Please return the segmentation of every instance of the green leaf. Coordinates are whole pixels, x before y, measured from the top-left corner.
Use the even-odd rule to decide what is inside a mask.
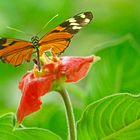
[[[43,129],[39,128],[19,128],[15,130],[13,128],[13,118],[14,114],[10,113],[5,115],[4,115],[0,117],[0,140],[26,140],[24,139],[29,140],[61,140],[61,138],[55,134],[48,130]]]
[[[108,95],[115,93],[127,92],[136,94],[140,92],[140,85],[139,87],[140,81],[140,75],[139,77],[140,69],[140,48],[129,35],[119,40],[109,43],[108,43],[97,48],[99,50],[95,50],[96,55],[101,57],[101,59],[97,64],[93,65],[93,66],[88,76],[88,81],[87,90],[90,96],[88,96],[89,100],[91,101],[100,99]]]
[[[77,124],[78,136],[78,140],[139,140],[140,138],[140,94],[138,95],[134,95],[126,93],[122,93],[118,94],[106,97],[88,106],[84,112],[82,117],[78,123]]]
[[[46,129],[47,129],[60,136],[61,136],[62,139],[66,139],[67,137],[67,125],[66,118],[64,110],[64,108],[65,107],[61,106],[61,101],[59,100],[53,96],[53,100],[55,100],[54,102],[50,102],[47,100],[44,101],[48,103],[46,105],[45,102],[42,106],[42,109],[39,111],[30,115],[31,116],[27,117],[26,118],[23,122],[24,125],[30,127],[40,127]],[[60,124],[62,125],[59,125]]]

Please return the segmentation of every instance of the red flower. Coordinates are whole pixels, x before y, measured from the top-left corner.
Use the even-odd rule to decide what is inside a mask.
[[[48,58],[44,55],[42,59],[43,61],[42,71],[37,71],[39,70],[35,67],[32,71],[27,72],[23,77],[19,83],[19,88],[20,88],[22,92],[22,96],[18,110],[17,115],[18,123],[20,124],[25,116],[26,116],[40,109],[40,107],[42,103],[40,99],[41,97],[42,96],[52,90],[54,81],[59,81],[62,77],[65,81],[66,82],[76,82],[80,80],[86,75],[90,65],[93,61],[97,60],[97,57],[93,56],[83,57],[62,57],[59,59],[55,57],[51,58]]]

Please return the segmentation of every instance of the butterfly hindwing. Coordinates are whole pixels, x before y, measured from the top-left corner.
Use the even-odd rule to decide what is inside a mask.
[[[45,50],[52,49],[52,51],[56,54],[61,54],[68,46],[70,42],[70,40],[73,36],[74,34],[78,33],[79,30],[86,25],[92,20],[93,16],[91,12],[84,12],[79,14],[78,14],[62,23],[40,39],[39,43],[40,45],[40,53],[41,55],[44,51]]]
[[[11,64],[15,66],[17,66],[23,62],[24,60],[29,61],[32,55],[32,53],[34,49],[32,46],[32,43],[27,41],[21,40],[10,38],[1,38],[0,41],[0,58],[3,62]]]

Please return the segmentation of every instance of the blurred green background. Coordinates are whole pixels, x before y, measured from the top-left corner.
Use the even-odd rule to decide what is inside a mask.
[[[15,0],[0,0],[0,37],[9,37],[30,40],[31,37],[6,28],[8,26],[16,28],[28,33],[36,34],[43,27],[45,23],[51,19],[54,15],[59,14],[59,16],[50,23],[47,27],[39,36],[40,37],[46,33],[54,27],[68,18],[78,13],[85,11],[90,11],[93,13],[94,17],[92,22],[84,28],[73,38],[69,48],[65,51],[63,55],[73,55],[77,56],[82,55],[82,56],[89,55],[93,54],[94,50],[103,44],[107,42],[115,40],[129,34],[134,38],[136,44],[140,44],[140,0],[115,0],[72,0],[41,0],[40,1],[34,0],[21,0],[23,1]],[[18,88],[18,83],[24,73],[32,68],[33,64],[31,60],[31,63],[26,63],[16,68],[10,65],[0,62],[0,114],[8,112],[16,112],[20,99],[21,94]],[[66,124],[64,110],[63,105],[60,98],[57,93],[46,95],[43,99],[44,104],[43,105],[42,110],[26,118],[23,125],[30,126],[35,126],[49,129],[65,138],[67,134],[66,129]],[[94,83],[94,79],[90,78],[91,79],[85,78],[85,79],[75,84],[68,84],[67,88],[70,94],[74,108],[74,111],[77,121],[82,111],[86,106],[86,105],[94,100],[89,93],[87,88],[86,92],[84,85],[90,85],[87,87],[92,88],[92,83]],[[58,123],[63,124],[63,125],[58,126]]]

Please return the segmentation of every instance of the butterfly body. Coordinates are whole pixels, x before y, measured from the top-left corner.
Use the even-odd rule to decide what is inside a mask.
[[[68,47],[72,37],[77,33],[78,33],[80,29],[86,25],[92,20],[93,16],[91,12],[84,12],[79,14],[78,14],[70,18],[59,25],[57,26],[52,30],[48,33],[44,35],[40,40],[38,36],[33,36],[31,39],[31,41],[27,41],[18,39],[10,38],[0,38],[0,58],[3,62],[11,64],[15,66],[17,66],[21,64],[24,60],[29,61],[35,48],[37,52],[37,55],[41,55],[44,52],[48,50],[51,50],[55,55],[60,54]]]

